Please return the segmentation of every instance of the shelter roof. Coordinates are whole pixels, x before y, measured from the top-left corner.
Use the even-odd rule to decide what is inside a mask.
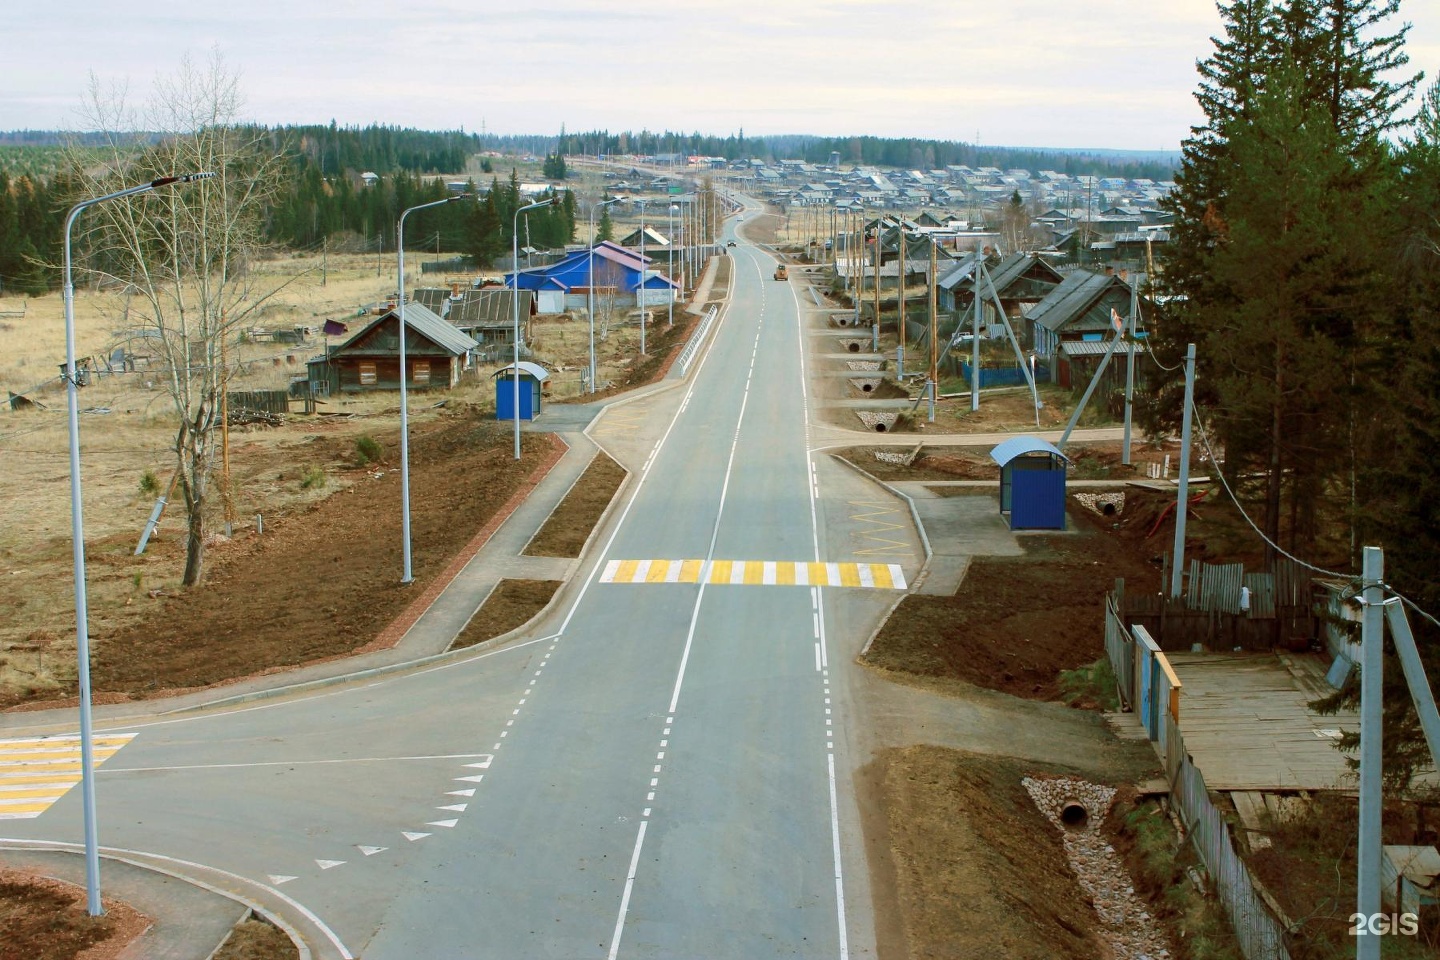
[[[538,364],[528,361],[519,361],[518,366],[521,373],[528,375],[541,382],[547,381],[550,377],[550,373]],[[497,379],[501,378],[517,367],[516,363],[511,363],[495,372],[492,376]]]
[[[1008,439],[999,444],[990,451],[991,458],[1002,468],[1017,456],[1033,453],[1047,453],[1069,462],[1069,458],[1054,445],[1038,437],[1023,435]]]

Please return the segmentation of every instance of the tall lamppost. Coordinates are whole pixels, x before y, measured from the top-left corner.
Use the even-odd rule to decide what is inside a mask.
[[[512,259],[513,353],[512,380],[513,385],[514,459],[518,461],[521,457],[520,416],[520,331],[518,285],[518,227],[520,215],[531,210],[546,207],[558,202],[558,197],[553,196],[521,207],[515,211],[512,226]]]
[[[671,290],[668,304],[667,321],[667,326],[673,326],[673,312],[674,304],[677,294],[674,283],[674,273],[676,237],[674,222],[674,216],[677,208],[673,202],[668,206],[667,217],[668,242],[669,246],[667,262],[671,276]]]
[[[636,200],[640,210],[640,226],[639,230],[640,240],[639,248],[640,264],[640,276],[637,299],[640,310],[641,333],[640,342],[640,352],[643,356],[646,351],[646,332],[647,298],[645,256],[645,229],[644,214],[645,200]]]
[[[595,230],[595,213],[599,208],[618,201],[622,198],[617,196],[592,205],[590,213],[590,241],[588,274],[589,355],[589,373],[590,393],[596,392],[596,379],[597,373],[596,362],[594,313],[595,306],[594,299],[594,251],[596,243]]]
[[[174,183],[189,183],[212,178],[215,174],[207,172],[158,178],[150,182],[82,201],[71,208],[65,220],[63,244],[63,302],[66,344],[66,364],[72,533],[81,747],[82,799],[85,843],[88,913],[92,916],[102,916],[103,907],[100,889],[94,772],[87,602],[79,448],[77,375],[76,371],[71,243],[73,223],[86,208],[106,201],[137,195]]]
[[[403,566],[402,585],[413,582],[412,569],[409,479],[408,464],[408,414],[405,297],[405,274],[403,232],[405,218],[412,212],[470,198],[471,194],[464,193],[411,207],[402,212],[397,222],[398,288],[397,302],[399,335],[401,470],[402,504],[402,546]]]

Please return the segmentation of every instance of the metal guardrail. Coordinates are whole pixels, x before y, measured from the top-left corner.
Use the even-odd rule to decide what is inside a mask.
[[[710,328],[718,314],[718,307],[711,307],[706,313],[696,330],[682,351],[676,362],[682,377],[688,375],[689,366],[694,360]]]

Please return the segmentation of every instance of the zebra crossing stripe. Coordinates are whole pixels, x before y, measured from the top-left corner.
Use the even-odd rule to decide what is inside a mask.
[[[604,566],[599,579],[603,583],[626,584],[691,584],[840,587],[897,590],[908,589],[901,565],[876,563],[736,560],[684,560],[610,560]]]
[[[71,735],[0,740],[0,820],[34,818],[40,816],[82,779],[81,742],[79,737]],[[127,744],[135,734],[103,734],[93,738],[93,759],[97,767]]]

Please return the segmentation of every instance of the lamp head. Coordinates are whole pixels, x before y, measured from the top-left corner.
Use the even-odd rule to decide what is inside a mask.
[[[198,172],[184,175],[157,178],[149,184],[152,189],[176,183],[190,183],[213,178],[217,175],[213,172]]]

